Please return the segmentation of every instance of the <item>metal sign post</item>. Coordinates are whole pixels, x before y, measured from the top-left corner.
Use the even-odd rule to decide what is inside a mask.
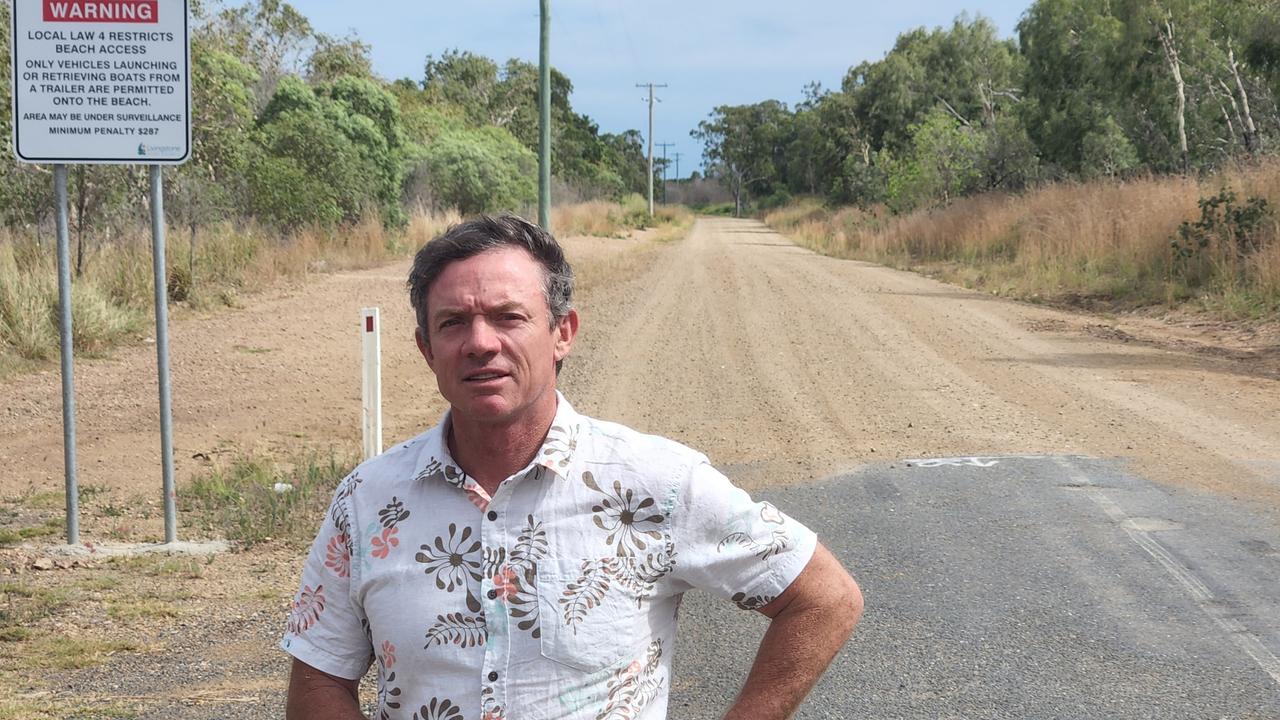
[[[151,212],[155,301],[156,340],[162,457],[162,477],[164,501],[165,543],[176,542],[176,495],[174,477],[168,337],[167,288],[165,256],[165,226],[163,208],[163,190],[161,166],[150,165]]]
[[[150,164],[156,327],[166,544],[177,541],[167,324],[167,294],[161,164],[183,164],[191,154],[189,13],[187,0],[13,0],[10,32],[14,156],[21,163],[54,163],[58,247],[67,522],[68,544],[79,544],[71,303],[66,164]]]
[[[78,509],[78,487],[76,474],[75,405],[73,367],[73,344],[71,302],[71,279],[67,201],[67,173],[65,164],[56,164],[54,168],[59,294],[60,320],[60,344],[63,410],[67,542],[71,545],[79,544]]]

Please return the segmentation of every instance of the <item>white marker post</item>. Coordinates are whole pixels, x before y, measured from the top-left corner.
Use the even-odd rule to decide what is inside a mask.
[[[380,331],[379,308],[363,308],[361,329],[363,356],[362,406],[363,432],[363,458],[367,460],[381,453],[383,445],[382,436],[381,384],[380,369]]]

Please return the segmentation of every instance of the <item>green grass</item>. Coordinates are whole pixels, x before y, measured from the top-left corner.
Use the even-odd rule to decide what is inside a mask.
[[[107,640],[71,637],[64,635],[44,635],[31,640],[24,654],[24,662],[32,667],[62,669],[77,669],[91,666],[102,662],[112,655],[122,652],[136,652],[141,650],[140,644],[128,640]]]
[[[156,618],[174,618],[180,614],[178,609],[171,604],[160,599],[143,597],[123,599],[107,602],[106,607],[108,615],[117,620],[127,621]]]
[[[66,590],[37,588],[29,585],[12,583],[0,584],[0,630],[12,636],[22,633],[13,629],[29,630],[30,626],[42,619],[55,615],[71,602],[71,595]]]
[[[354,460],[308,453],[282,463],[266,457],[242,455],[215,469],[196,475],[185,489],[179,492],[179,508],[187,515],[186,522],[246,548],[271,539],[300,545],[310,542],[337,484],[355,465]],[[278,493],[273,487],[278,483],[289,483],[293,490]]]

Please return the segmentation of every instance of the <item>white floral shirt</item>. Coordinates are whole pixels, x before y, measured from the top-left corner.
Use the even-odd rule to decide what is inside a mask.
[[[376,660],[378,676],[378,719],[431,720],[658,720],[665,717],[679,601],[685,591],[698,587],[749,609],[758,609],[785,590],[807,564],[816,546],[815,534],[768,503],[754,503],[696,452],[679,444],[577,414],[561,395],[555,419],[534,461],[488,495],[452,461],[445,442],[448,414],[436,428],[367,462],[341,482],[307,560],[280,647],[294,657],[322,671],[344,678],[360,678]]]

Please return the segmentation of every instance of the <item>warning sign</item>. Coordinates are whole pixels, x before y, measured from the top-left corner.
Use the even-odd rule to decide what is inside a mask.
[[[12,60],[14,148],[20,162],[43,163],[180,164],[190,155],[190,90],[187,0],[12,0]]]

